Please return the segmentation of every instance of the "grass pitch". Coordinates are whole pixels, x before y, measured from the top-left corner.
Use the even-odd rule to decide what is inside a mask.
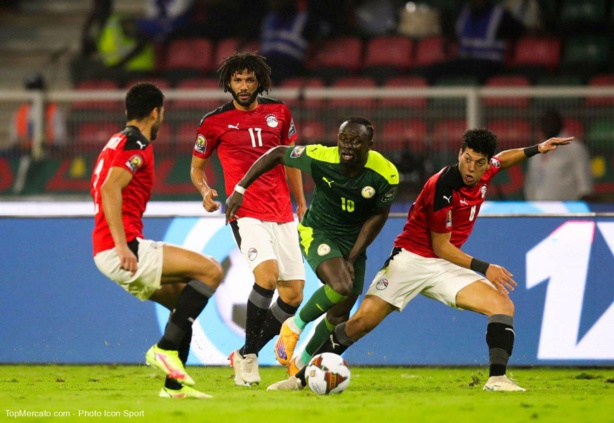
[[[164,381],[161,373],[144,366],[72,366],[0,365],[0,421],[120,422],[217,422],[264,423],[323,422],[378,423],[401,422],[550,422],[554,423],[583,422],[614,423],[614,368],[550,368],[512,369],[512,376],[527,392],[510,393],[484,392],[482,388],[487,376],[487,368],[377,368],[353,367],[350,387],[342,395],[316,396],[307,389],[299,392],[266,392],[266,386],[285,377],[283,369],[277,367],[260,369],[263,381],[259,387],[234,387],[232,379],[232,369],[223,367],[189,367],[190,374],[197,382],[196,388],[215,397],[207,400],[158,398],[157,394]]]

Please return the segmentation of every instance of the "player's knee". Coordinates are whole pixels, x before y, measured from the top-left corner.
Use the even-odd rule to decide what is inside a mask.
[[[285,288],[286,289],[278,289],[279,295],[283,302],[294,307],[298,307],[302,303],[303,299],[303,294],[302,287],[296,286],[298,287],[293,287],[289,289]]]
[[[506,296],[501,295],[497,295],[491,300],[489,309],[487,314],[489,315],[502,314],[512,316],[514,316],[515,308],[514,304],[510,298]]]
[[[345,297],[351,295],[352,291],[353,284],[351,280],[347,279],[349,280],[339,280],[335,282],[332,282],[330,287],[337,293]]]

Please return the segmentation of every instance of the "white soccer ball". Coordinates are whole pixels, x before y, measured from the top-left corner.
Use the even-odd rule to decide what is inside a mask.
[[[323,353],[315,356],[308,363],[305,374],[307,384],[312,391],[319,395],[338,394],[344,391],[349,386],[351,375],[347,362],[339,355],[332,353]]]

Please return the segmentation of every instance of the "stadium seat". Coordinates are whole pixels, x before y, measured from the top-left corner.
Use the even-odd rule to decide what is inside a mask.
[[[124,127],[122,123],[111,123],[107,122],[89,122],[81,124],[78,128],[76,133],[75,146],[76,151],[81,151],[86,152],[90,151],[95,152],[101,150],[113,134],[121,131]]]
[[[307,78],[301,77],[287,78],[280,84],[280,88],[299,88],[303,89],[310,88],[323,88],[325,85],[322,79],[314,77]],[[325,101],[326,100],[320,98],[316,99],[287,99],[281,98],[291,109],[302,105],[311,109],[318,109],[322,107]]]
[[[498,88],[511,87],[530,87],[530,82],[529,78],[523,75],[501,75],[499,76],[493,76],[487,80],[485,86],[488,87]],[[484,97],[483,105],[490,107],[505,107],[526,108],[530,105],[530,101],[529,97]]]
[[[436,122],[433,128],[432,135],[431,149],[438,151],[446,151],[451,152],[459,150],[462,144],[462,137],[467,128],[466,120],[462,119],[449,119]]]
[[[409,119],[394,119],[385,122],[383,128],[381,139],[383,144],[380,148],[384,151],[401,150],[409,148],[412,152],[419,153],[425,153],[427,148],[427,126],[425,122],[421,120]]]
[[[552,36],[526,36],[519,39],[516,43],[514,48],[514,52],[508,66],[512,72],[518,73],[522,73],[530,77],[545,75],[557,70],[560,64],[561,46],[561,42],[560,38]]]
[[[397,77],[391,78],[384,82],[384,88],[405,88],[409,87],[422,88],[428,87],[428,83],[426,79],[418,76],[401,76]],[[410,98],[385,98],[381,99],[380,104],[383,107],[392,107],[390,108],[404,107],[421,108],[426,107],[428,102],[426,97],[414,97]]]
[[[243,43],[237,38],[227,38],[218,41],[215,50],[214,60],[212,64],[214,71],[224,59],[230,56],[237,51],[242,52],[253,52],[258,51],[259,45],[257,41],[247,42]]]
[[[297,125],[298,139],[298,143],[302,145],[313,144],[328,144],[335,143],[336,140],[333,136],[333,134],[327,134],[323,123],[319,120],[302,120]]]
[[[559,33],[563,35],[566,33],[575,35],[582,34],[596,34],[601,32],[606,27],[607,11],[607,7],[606,0],[563,0],[561,7]]]
[[[179,125],[178,126],[175,131],[174,141],[174,145],[178,153],[187,153],[191,151],[195,145],[196,135],[198,127],[198,122],[186,122]]]
[[[488,123],[487,128],[497,135],[498,143],[498,151],[515,148],[525,147],[534,143],[534,136],[531,125],[527,120],[521,119],[498,119]]]
[[[424,67],[448,60],[453,57],[453,54],[448,54],[448,49],[445,37],[439,35],[428,37],[418,40],[415,50],[414,67]]]
[[[356,74],[362,63],[362,51],[363,47],[360,38],[345,36],[328,40],[318,49],[314,53],[313,59],[308,61],[307,66],[314,76],[322,78],[328,82],[340,77]]]
[[[561,70],[574,75],[579,75],[585,77],[589,77],[597,73],[607,71],[611,60],[611,43],[609,38],[605,36],[580,36],[578,37],[570,38],[566,43],[561,64]]]
[[[114,112],[123,111],[123,105],[121,101],[105,100],[101,101],[93,100],[88,100],[84,101],[75,101],[71,107],[71,111],[91,111]],[[76,91],[98,91],[117,90],[120,88],[118,83],[113,80],[89,80],[78,83],[76,87]]]
[[[128,80],[125,84],[125,88],[129,88],[133,85],[137,83],[144,82],[149,82],[154,84],[162,90],[169,89],[170,85],[169,81],[165,78],[159,77],[149,77],[145,76]]]
[[[371,96],[364,96],[366,97],[342,98],[332,98],[329,104],[331,108],[350,108],[348,107],[356,108],[373,109],[376,104],[376,99]],[[366,77],[344,77],[336,80],[331,86],[331,88],[352,88],[356,89],[365,88],[373,88],[378,87],[372,78]]]
[[[611,88],[614,87],[614,74],[602,74],[600,75],[596,75],[590,78],[588,84],[589,87],[607,87]],[[611,97],[588,97],[585,102],[586,106],[614,106],[614,97],[610,96]]]
[[[173,81],[177,82],[185,78],[201,76],[213,69],[214,65],[212,61],[213,55],[213,46],[210,40],[203,38],[181,38],[170,41],[166,54],[166,62],[162,74]]]
[[[190,100],[186,99],[181,99],[173,101],[172,108],[175,110],[195,109],[202,115],[218,107],[225,102],[225,100],[213,99],[209,100],[199,99]],[[218,81],[212,78],[191,78],[179,82],[176,88],[180,90],[205,89],[212,89],[219,90]]]
[[[371,77],[381,82],[386,78],[404,73],[412,66],[413,48],[413,41],[409,38],[397,35],[393,36],[384,36],[371,38],[366,45],[365,59],[362,74]]]

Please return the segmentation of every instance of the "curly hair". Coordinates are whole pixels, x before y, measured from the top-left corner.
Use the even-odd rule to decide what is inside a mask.
[[[472,129],[468,130],[464,133],[462,138],[463,142],[462,147],[463,152],[468,147],[478,153],[485,154],[489,160],[494,156],[497,148],[497,136],[492,132],[484,128]]]
[[[218,71],[219,76],[218,85],[225,90],[223,92],[228,92],[230,88],[230,81],[233,75],[238,72],[240,73],[246,70],[249,72],[254,72],[258,82],[258,94],[269,91],[272,85],[271,78],[271,68],[266,62],[266,58],[255,53],[245,52],[236,52],[230,56],[224,59],[220,64]]]

